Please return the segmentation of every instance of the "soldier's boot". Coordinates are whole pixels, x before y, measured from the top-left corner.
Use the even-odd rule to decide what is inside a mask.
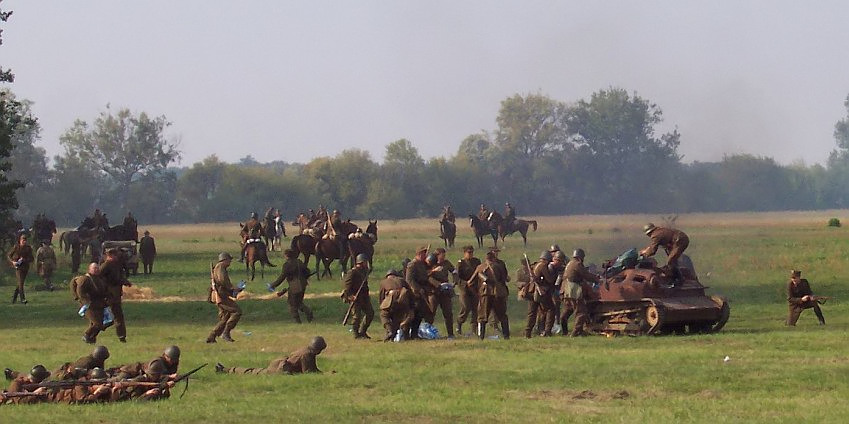
[[[20,302],[23,304],[27,304],[28,302],[26,299],[25,292],[22,290],[20,290]]]
[[[819,321],[820,325],[826,325],[825,320],[820,307],[818,306],[820,305],[816,305],[813,309]]]
[[[215,372],[218,373],[225,373],[226,371],[226,367],[222,364],[219,361],[215,366]]]
[[[462,323],[460,322],[458,322],[456,328],[456,330],[457,334],[462,336],[463,335],[462,328]]]
[[[232,338],[230,334],[230,329],[226,329],[222,335],[221,338],[226,341],[229,342],[233,342],[236,340],[232,339]]]
[[[19,290],[16,288],[13,295],[11,303],[13,304],[17,303],[17,301],[19,294]]]
[[[206,343],[216,343],[216,339],[217,335],[213,332],[214,333],[210,333],[206,340]]]
[[[480,323],[479,321],[478,326],[478,337],[482,340],[486,339],[485,338],[486,328],[486,323]]]
[[[502,321],[501,324],[501,331],[504,339],[506,340],[510,338],[510,332],[509,321]]]
[[[454,338],[455,335],[454,332],[453,322],[448,322],[447,324],[446,322],[447,336],[447,337],[452,338]],[[461,334],[463,333],[458,333]]]

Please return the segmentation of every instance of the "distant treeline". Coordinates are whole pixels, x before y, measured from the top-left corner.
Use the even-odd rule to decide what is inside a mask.
[[[36,213],[44,212],[62,225],[76,224],[98,206],[116,223],[130,209],[142,224],[244,220],[252,210],[262,214],[267,207],[280,208],[287,219],[322,203],[350,218],[400,218],[436,216],[444,204],[451,204],[459,217],[476,211],[481,203],[500,211],[508,200],[521,216],[602,213],[669,213],[824,209],[849,207],[849,118],[839,121],[834,129],[837,146],[826,165],[780,165],[767,156],[731,155],[718,162],[683,163],[677,151],[682,136],[676,131],[656,135],[655,129],[662,119],[661,110],[651,102],[622,89],[612,88],[595,92],[591,98],[568,104],[539,94],[516,95],[502,101],[495,131],[472,134],[460,142],[455,155],[424,160],[412,142],[402,138],[387,145],[383,163],[376,162],[365,150],[349,149],[330,157],[318,157],[306,164],[282,162],[259,163],[249,156],[234,164],[221,162],[214,154],[188,168],[152,167],[125,178],[127,173],[105,172],[87,161],[87,157],[75,150],[74,138],[87,126],[77,126],[62,138],[67,153],[57,156],[49,168],[43,150],[35,146],[37,131],[31,139],[22,138],[12,155],[10,175],[27,183],[18,193],[19,205],[17,216],[28,223]],[[178,151],[165,161],[166,165],[180,155]],[[159,129],[169,125],[162,116]]]

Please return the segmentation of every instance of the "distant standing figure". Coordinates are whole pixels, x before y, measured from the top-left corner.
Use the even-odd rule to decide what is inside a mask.
[[[75,274],[79,273],[79,269],[81,264],[81,253],[82,247],[81,243],[77,241],[71,244],[71,273]]]
[[[369,295],[368,278],[368,257],[364,254],[358,254],[355,260],[355,266],[345,274],[343,292],[345,303],[353,303],[353,323],[354,337],[357,339],[370,339],[367,330],[373,320],[374,312]]]
[[[37,251],[36,255],[37,271],[42,278],[47,289],[51,291],[55,288],[52,282],[52,276],[56,268],[57,264],[55,253],[49,241],[41,241],[41,246]]]
[[[825,325],[825,320],[818,302],[815,298],[813,294],[807,279],[801,279],[801,271],[797,270],[791,270],[791,278],[788,284],[787,295],[789,307],[789,314],[787,320],[786,325],[791,326],[795,326],[801,314],[804,309],[812,308],[819,321],[820,325]]]
[[[139,252],[144,270],[144,274],[152,274],[153,270],[153,265],[156,254],[156,248],[154,239],[150,236],[150,232],[146,230],[139,244]]]
[[[21,235],[18,240],[18,244],[16,244],[8,254],[9,261],[14,268],[17,281],[17,285],[12,300],[12,304],[16,303],[19,296],[22,304],[29,303],[26,299],[24,288],[25,281],[29,270],[30,264],[34,261],[34,257],[32,247],[28,245],[27,236]]]
[[[296,323],[301,324],[300,311],[304,312],[308,322],[312,322],[313,318],[312,310],[304,304],[305,291],[308,284],[309,271],[302,261],[298,259],[298,255],[293,249],[285,249],[284,254],[287,259],[283,265],[280,276],[268,286],[270,291],[276,289],[284,280],[288,282],[288,289],[282,290],[277,293],[279,297],[288,292],[287,302],[289,306],[289,310],[292,317]]]

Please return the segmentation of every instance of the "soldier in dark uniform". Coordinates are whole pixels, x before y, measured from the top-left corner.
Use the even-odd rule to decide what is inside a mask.
[[[786,324],[788,326],[795,326],[801,314],[804,309],[812,308],[819,321],[820,325],[825,325],[825,320],[818,302],[811,289],[807,279],[801,279],[801,271],[797,270],[791,270],[791,278],[788,283],[787,292],[787,296],[789,308],[789,312]]]
[[[381,321],[386,331],[384,341],[389,341],[393,339],[398,331],[400,330],[402,340],[406,338],[409,333],[409,326],[413,318],[412,301],[412,293],[403,278],[400,272],[393,270],[389,270],[380,284],[379,300]]]
[[[72,286],[76,286],[76,295],[81,305],[89,305],[84,315],[89,322],[89,326],[84,333],[83,340],[87,343],[95,343],[98,334],[105,329],[103,322],[104,309],[107,304],[108,294],[108,290],[101,276],[100,266],[96,263],[91,263],[86,274],[78,276],[72,281]]]
[[[140,255],[144,270],[144,274],[152,274],[154,261],[156,254],[156,247],[154,238],[150,236],[150,232],[146,230],[143,237],[141,239],[139,245],[139,255]]]
[[[41,247],[37,250],[36,254],[37,272],[43,279],[46,288],[51,291],[55,290],[52,281],[52,276],[57,266],[55,252],[50,245],[50,242],[45,240],[41,242]]]
[[[477,314],[478,322],[478,335],[480,339],[485,339],[486,325],[491,312],[501,324],[501,331],[504,338],[509,339],[510,335],[509,320],[507,314],[507,298],[509,294],[507,283],[510,279],[507,269],[501,261],[497,259],[495,248],[487,253],[485,262],[477,267],[470,283],[479,293],[479,301]]]
[[[266,368],[245,368],[235,367],[229,368],[218,362],[215,368],[217,373],[253,374],[255,375],[268,374],[277,374],[282,373],[289,374],[314,373],[321,373],[316,364],[316,358],[327,346],[324,338],[320,336],[316,336],[312,340],[309,345],[291,353],[286,357],[273,360]]]
[[[478,292],[467,284],[472,278],[477,267],[481,265],[481,261],[474,256],[474,249],[472,245],[468,245],[463,248],[463,258],[458,261],[457,270],[458,283],[460,287],[460,309],[457,321],[457,333],[462,335],[462,325],[469,318],[470,322],[477,322]]]
[[[135,228],[137,228],[137,221],[133,216],[132,212],[128,212],[127,216],[123,219],[123,226],[128,229]]]
[[[560,264],[558,259],[554,259],[551,253],[544,250],[540,256],[539,261],[534,264],[530,284],[533,291],[530,295],[531,299],[528,304],[527,322],[524,335],[528,338],[532,337],[533,331],[537,324],[537,317],[538,313],[544,314],[544,326],[542,335],[549,338],[552,334],[552,328],[555,321],[555,306],[553,300],[553,294],[557,277],[556,271]]]
[[[370,339],[367,330],[373,320],[374,314],[374,310],[370,300],[368,284],[368,257],[364,254],[359,254],[356,258],[354,267],[346,273],[343,281],[344,285],[343,295],[346,303],[353,303],[353,323],[354,337],[357,339]]]
[[[79,241],[74,241],[71,245],[71,270],[73,274],[78,274],[81,263],[81,254],[82,246]]]
[[[452,263],[445,258],[446,252],[444,248],[437,248],[434,253],[427,257],[430,279],[433,279],[436,286],[436,306],[441,309],[447,332],[447,337],[454,338],[453,296],[455,296],[454,287],[457,281],[456,271]]]
[[[278,292],[278,296],[288,293],[287,301],[290,313],[296,323],[301,323],[299,311],[303,311],[306,315],[307,322],[311,322],[313,318],[312,310],[304,304],[304,296],[308,283],[309,271],[302,261],[297,257],[297,253],[291,249],[287,249],[283,252],[287,259],[283,265],[281,271],[281,275],[273,282],[269,286],[269,290],[272,291],[278,287],[284,280],[288,282],[288,289],[282,290]]]
[[[232,261],[232,256],[226,252],[222,252],[218,257],[218,263],[213,267],[212,285],[210,295],[210,302],[216,304],[218,311],[218,322],[209,335],[206,341],[208,343],[215,343],[218,336],[221,336],[223,340],[230,342],[234,342],[230,333],[240,320],[242,313],[241,308],[236,304],[234,290],[229,277],[228,268]]]
[[[122,302],[123,286],[132,286],[132,283],[126,280],[118,249],[111,248],[106,251],[106,260],[101,266],[100,275],[104,282],[107,289],[107,293],[108,305],[113,313],[116,332],[120,342],[126,342],[126,327],[125,320],[122,308]]]
[[[428,251],[427,247],[422,246],[417,249],[415,258],[407,265],[405,276],[406,281],[413,293],[414,301],[415,315],[410,327],[410,339],[418,338],[418,330],[423,320],[432,324],[434,319],[436,303],[435,287],[431,283],[429,279],[429,271],[426,263],[426,259]]]
[[[505,205],[504,221],[506,225],[507,232],[512,231],[513,225],[516,218],[516,213],[514,207],[509,203],[511,202],[506,202]]]
[[[589,272],[583,264],[585,253],[583,249],[579,248],[573,252],[572,258],[567,265],[563,276],[566,284],[563,291],[564,304],[563,313],[561,317],[562,334],[566,336],[567,332],[568,317],[574,312],[576,316],[574,328],[570,334],[572,337],[586,335],[585,327],[588,322],[588,318],[587,301],[594,299],[594,292],[588,283],[593,282],[600,283],[599,277]]]
[[[485,204],[481,203],[478,214],[479,219],[483,221],[488,221],[489,213],[489,212]]]
[[[456,219],[456,217],[450,205],[445,205],[439,220],[444,221],[455,223]]]
[[[678,279],[680,275],[678,268],[678,259],[684,252],[688,246],[689,242],[688,236],[684,232],[679,230],[661,227],[656,227],[654,224],[650,223],[643,227],[645,234],[651,238],[651,244],[639,252],[641,256],[648,257],[653,256],[657,251],[659,247],[663,247],[668,255],[668,260],[665,269],[669,276],[674,279]]]
[[[9,262],[14,267],[17,284],[11,303],[16,303],[19,296],[22,304],[29,303],[26,299],[24,285],[31,264],[35,260],[32,247],[28,244],[26,235],[21,235],[18,239],[18,243],[12,248],[8,255]]]
[[[246,249],[249,241],[260,239],[262,232],[261,224],[259,221],[257,212],[252,212],[251,217],[244,225],[242,230],[243,238],[243,243],[239,262],[244,262]]]

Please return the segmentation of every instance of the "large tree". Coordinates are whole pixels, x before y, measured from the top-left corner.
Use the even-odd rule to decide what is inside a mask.
[[[65,148],[66,157],[79,159],[85,162],[90,163],[117,183],[119,188],[119,202],[122,208],[126,207],[131,186],[137,178],[147,175],[158,174],[180,158],[177,142],[165,138],[164,131],[171,123],[163,116],[151,117],[144,113],[135,114],[125,107],[114,114],[108,107],[91,125],[80,119],[60,137],[60,142]]]

